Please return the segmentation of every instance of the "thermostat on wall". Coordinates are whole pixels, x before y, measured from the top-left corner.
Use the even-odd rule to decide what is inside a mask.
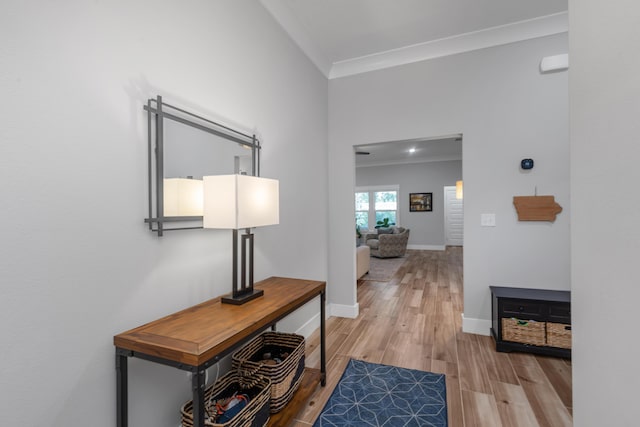
[[[525,170],[533,169],[534,165],[534,163],[533,159],[522,159],[521,162],[521,168]]]

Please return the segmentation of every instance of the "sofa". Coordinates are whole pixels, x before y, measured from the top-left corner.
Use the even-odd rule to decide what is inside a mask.
[[[377,234],[365,234],[365,240],[366,244],[370,249],[371,255],[379,258],[400,257],[405,255],[407,248],[410,231],[409,229],[401,227],[391,227],[389,232],[381,233],[379,229]]]
[[[369,246],[365,245],[361,245],[356,248],[356,270],[357,274],[356,276],[358,280],[363,276],[369,271],[370,267],[370,250]]]

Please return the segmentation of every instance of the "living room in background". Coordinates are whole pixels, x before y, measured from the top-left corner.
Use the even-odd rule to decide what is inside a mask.
[[[462,133],[448,135],[425,137],[355,146],[355,153],[368,153],[355,156],[355,182],[354,189],[364,189],[391,184],[398,187],[398,202],[400,208],[396,224],[411,230],[409,249],[426,250],[445,250],[445,236],[443,214],[444,201],[442,190],[438,191],[441,187],[452,185],[462,177]],[[411,193],[432,193],[431,204],[432,210],[411,211]]]
[[[400,216],[399,193],[399,185],[383,185],[372,187],[357,187],[355,190],[355,201],[356,223],[362,230],[370,230],[374,229],[379,221],[384,222],[387,217],[389,225],[398,225]]]

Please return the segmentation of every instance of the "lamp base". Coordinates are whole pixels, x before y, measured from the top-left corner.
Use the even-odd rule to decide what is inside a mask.
[[[226,304],[241,305],[254,299],[263,296],[264,292],[260,289],[253,289],[249,292],[245,293],[235,296],[235,297],[231,295],[225,296],[221,298],[221,302]]]

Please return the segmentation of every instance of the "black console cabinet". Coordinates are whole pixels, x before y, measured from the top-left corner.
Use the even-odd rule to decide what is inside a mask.
[[[569,291],[546,290],[506,287],[491,286],[492,300],[492,326],[491,331],[496,343],[496,350],[502,352],[520,351],[566,358],[571,358],[571,349],[526,344],[502,340],[502,318],[516,318],[524,320],[534,320],[538,322],[550,322],[560,324],[571,325],[571,318],[570,303],[571,295]]]

